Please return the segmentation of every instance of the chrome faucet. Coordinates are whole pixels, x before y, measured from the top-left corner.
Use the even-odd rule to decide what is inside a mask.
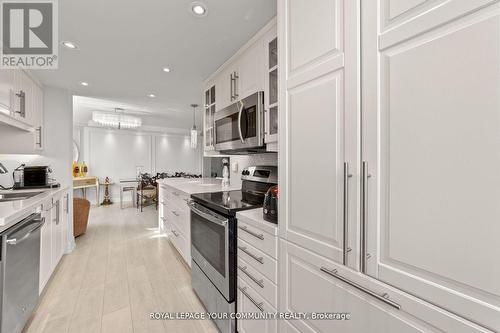
[[[8,171],[5,166],[1,163],[0,164],[0,174],[4,174],[9,172]]]

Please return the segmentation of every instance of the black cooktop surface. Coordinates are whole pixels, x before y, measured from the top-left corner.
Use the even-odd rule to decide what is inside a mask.
[[[227,215],[235,215],[237,211],[252,209],[262,207],[264,199],[264,195],[260,194],[256,194],[239,190],[227,191],[207,193],[192,194],[191,197],[194,201],[198,202],[214,210]]]

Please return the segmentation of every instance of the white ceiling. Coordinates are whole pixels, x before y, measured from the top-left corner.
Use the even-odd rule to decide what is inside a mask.
[[[86,0],[82,1],[59,1],[59,39],[75,42],[80,47],[76,50],[69,50],[61,46],[59,54],[59,70],[35,70],[34,75],[47,85],[68,89],[76,95],[100,98],[117,103],[124,103],[149,112],[160,113],[166,117],[171,117],[176,124],[171,127],[189,127],[192,121],[191,103],[202,104],[202,82],[276,14],[276,0],[203,0],[209,13],[204,17],[194,17],[189,10],[191,1],[185,0]],[[80,81],[90,82],[88,87],[79,86]],[[169,73],[161,71],[166,66],[173,70]],[[146,96],[153,92],[157,97],[153,99]]]

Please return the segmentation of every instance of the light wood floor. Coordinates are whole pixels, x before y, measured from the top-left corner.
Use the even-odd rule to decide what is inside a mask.
[[[148,207],[142,214],[133,208],[120,209],[118,204],[105,207],[92,207],[87,234],[76,238],[76,248],[71,254],[64,256],[47,287],[45,292],[29,326],[25,329],[25,333],[67,333],[86,332],[118,333],[193,332],[219,332],[211,321],[197,321],[149,320],[150,312],[191,312],[204,311],[203,307],[191,288],[190,273],[169,241],[157,234],[157,213],[154,207]]]

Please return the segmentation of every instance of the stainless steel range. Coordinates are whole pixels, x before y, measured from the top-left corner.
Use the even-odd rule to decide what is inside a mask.
[[[237,225],[236,212],[255,208],[262,207],[265,194],[270,187],[277,184],[277,168],[273,166],[258,166],[245,168],[242,173],[242,190],[221,192],[193,194],[189,204],[191,212],[192,286],[208,312],[224,312],[229,314],[236,312],[236,255]],[[235,320],[226,319],[214,320],[222,333],[236,333],[236,324]]]

